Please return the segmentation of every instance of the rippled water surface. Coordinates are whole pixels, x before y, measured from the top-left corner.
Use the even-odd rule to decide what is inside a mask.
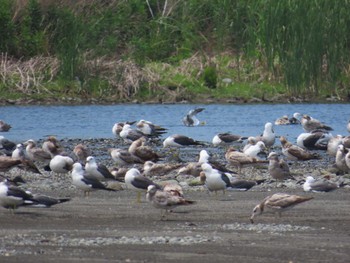
[[[133,104],[131,105],[103,105],[81,106],[8,106],[0,107],[0,118],[14,127],[8,132],[0,134],[11,140],[18,142],[29,139],[41,139],[48,135],[54,135],[60,138],[114,138],[111,129],[115,122],[145,119],[169,129],[164,137],[175,133],[187,135],[195,139],[209,142],[217,132],[229,132],[247,136],[260,134],[266,122],[273,122],[279,117],[286,115],[290,116],[295,112],[306,113],[334,128],[333,135],[337,134],[348,135],[346,128],[347,122],[350,118],[350,104],[287,104],[229,105],[214,104],[208,105],[155,105]],[[206,109],[197,115],[199,120],[207,122],[204,126],[190,127],[185,127],[182,123],[181,119],[189,110],[196,107],[202,107]],[[303,131],[301,126],[275,126],[275,130],[278,135],[286,135],[293,141]]]

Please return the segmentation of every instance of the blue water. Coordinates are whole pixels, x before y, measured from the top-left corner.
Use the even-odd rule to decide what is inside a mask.
[[[203,105],[176,104],[164,105],[130,104],[132,105],[100,105],[78,106],[6,106],[0,107],[0,118],[13,126],[10,132],[0,134],[13,141],[19,142],[31,139],[42,139],[49,135],[54,135],[58,138],[113,138],[112,127],[116,122],[129,121],[144,119],[169,129],[164,137],[175,133],[189,136],[197,140],[210,142],[215,134],[221,132],[229,132],[246,136],[254,136],[262,133],[265,122],[274,122],[278,118],[286,114],[290,116],[295,112],[306,113],[334,128],[333,135],[339,134],[348,135],[346,125],[350,117],[350,104],[265,104],[223,105],[219,104]],[[205,110],[197,115],[198,119],[207,123],[203,126],[185,127],[182,123],[182,118],[190,109],[203,106]],[[292,142],[303,131],[301,126],[275,126],[275,132],[279,135],[286,135]]]

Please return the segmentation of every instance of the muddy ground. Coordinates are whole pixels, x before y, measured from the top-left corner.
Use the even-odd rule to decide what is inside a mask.
[[[197,201],[195,205],[177,208],[168,217],[166,221],[160,219],[160,211],[150,205],[145,199],[140,203],[136,203],[136,193],[128,190],[114,192],[100,191],[94,192],[87,198],[79,191],[70,185],[70,177],[59,178],[50,174],[24,176],[29,181],[25,189],[58,197],[70,197],[71,201],[48,209],[24,207],[19,208],[14,214],[0,207],[0,262],[184,262],[350,262],[350,189],[345,187],[329,193],[304,193],[301,186],[287,187],[279,184],[277,188],[273,182],[258,186],[246,192],[229,191],[224,195],[208,195],[203,186],[185,187],[185,196],[189,199]],[[284,213],[280,219],[271,214],[264,214],[256,218],[254,225],[249,222],[249,217],[254,206],[266,196],[276,192],[282,192],[315,196],[313,200],[299,205]],[[317,164],[311,162],[304,166],[305,173],[314,170]],[[265,175],[267,170],[261,170],[260,175]]]

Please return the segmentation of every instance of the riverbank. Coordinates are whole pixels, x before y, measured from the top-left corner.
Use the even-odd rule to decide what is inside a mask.
[[[145,201],[144,195],[141,204],[136,203],[136,193],[127,189],[121,184],[118,192],[109,192],[99,191],[91,193],[90,198],[85,198],[82,192],[72,187],[69,175],[59,176],[45,172],[41,175],[26,173],[20,173],[27,182],[22,187],[35,193],[41,193],[57,197],[70,197],[72,201],[46,209],[21,207],[13,214],[1,207],[0,220],[1,227],[0,234],[0,259],[9,262],[70,262],[74,261],[97,262],[225,262],[229,261],[252,262],[346,262],[349,256],[350,243],[348,219],[350,215],[350,206],[348,201],[350,176],[337,176],[333,166],[334,159],[329,157],[323,152],[319,152],[323,159],[289,163],[293,175],[297,180],[276,184],[270,179],[265,165],[257,169],[247,168],[243,170],[242,179],[265,179],[265,182],[246,192],[229,191],[224,195],[208,195],[203,185],[199,184],[197,179],[188,175],[177,177],[184,190],[186,198],[196,201],[194,205],[175,209],[168,217],[167,221],[160,221],[160,212]],[[314,199],[285,212],[281,218],[276,218],[270,214],[264,214],[256,218],[256,223],[252,225],[249,220],[253,207],[267,196],[277,192],[283,192],[314,197]],[[114,147],[127,148],[119,140],[113,139],[96,138],[88,140],[63,139],[59,141],[66,151],[70,152],[76,144],[82,143],[88,146],[97,160],[111,169],[115,166],[107,152],[108,148]],[[344,182],[347,186],[330,193],[304,193],[300,183],[309,173],[318,178],[326,177],[335,182]],[[180,149],[180,157],[184,164],[188,162],[197,160],[199,151],[204,147],[189,147]],[[223,162],[224,149],[206,145],[205,148],[214,158]],[[152,178],[156,182],[174,180],[176,171],[168,174]],[[167,157],[161,162],[175,162],[157,142],[152,147]],[[13,169],[12,177],[20,172]],[[277,146],[273,150],[279,152],[281,147]]]
[[[50,97],[37,99],[35,98],[28,98],[28,96],[24,96],[23,98],[13,99],[0,99],[0,106],[21,105],[68,105],[66,106],[75,105],[102,105],[139,103],[146,104],[223,104],[240,104],[263,103],[348,103],[350,99],[341,98],[334,96],[329,96],[325,98],[310,98],[278,95],[266,98],[254,97],[248,98],[250,99],[240,97],[218,98],[214,98],[210,96],[205,96],[201,95],[197,97],[193,96],[190,100],[182,99],[184,100],[178,100],[175,98],[149,99],[145,100],[131,99],[123,99],[121,100],[108,97],[100,98],[63,97],[59,98]]]

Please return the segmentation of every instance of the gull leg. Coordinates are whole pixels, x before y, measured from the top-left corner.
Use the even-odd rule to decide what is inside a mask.
[[[137,198],[136,202],[139,203],[141,203],[141,193],[139,190],[137,193]]]

